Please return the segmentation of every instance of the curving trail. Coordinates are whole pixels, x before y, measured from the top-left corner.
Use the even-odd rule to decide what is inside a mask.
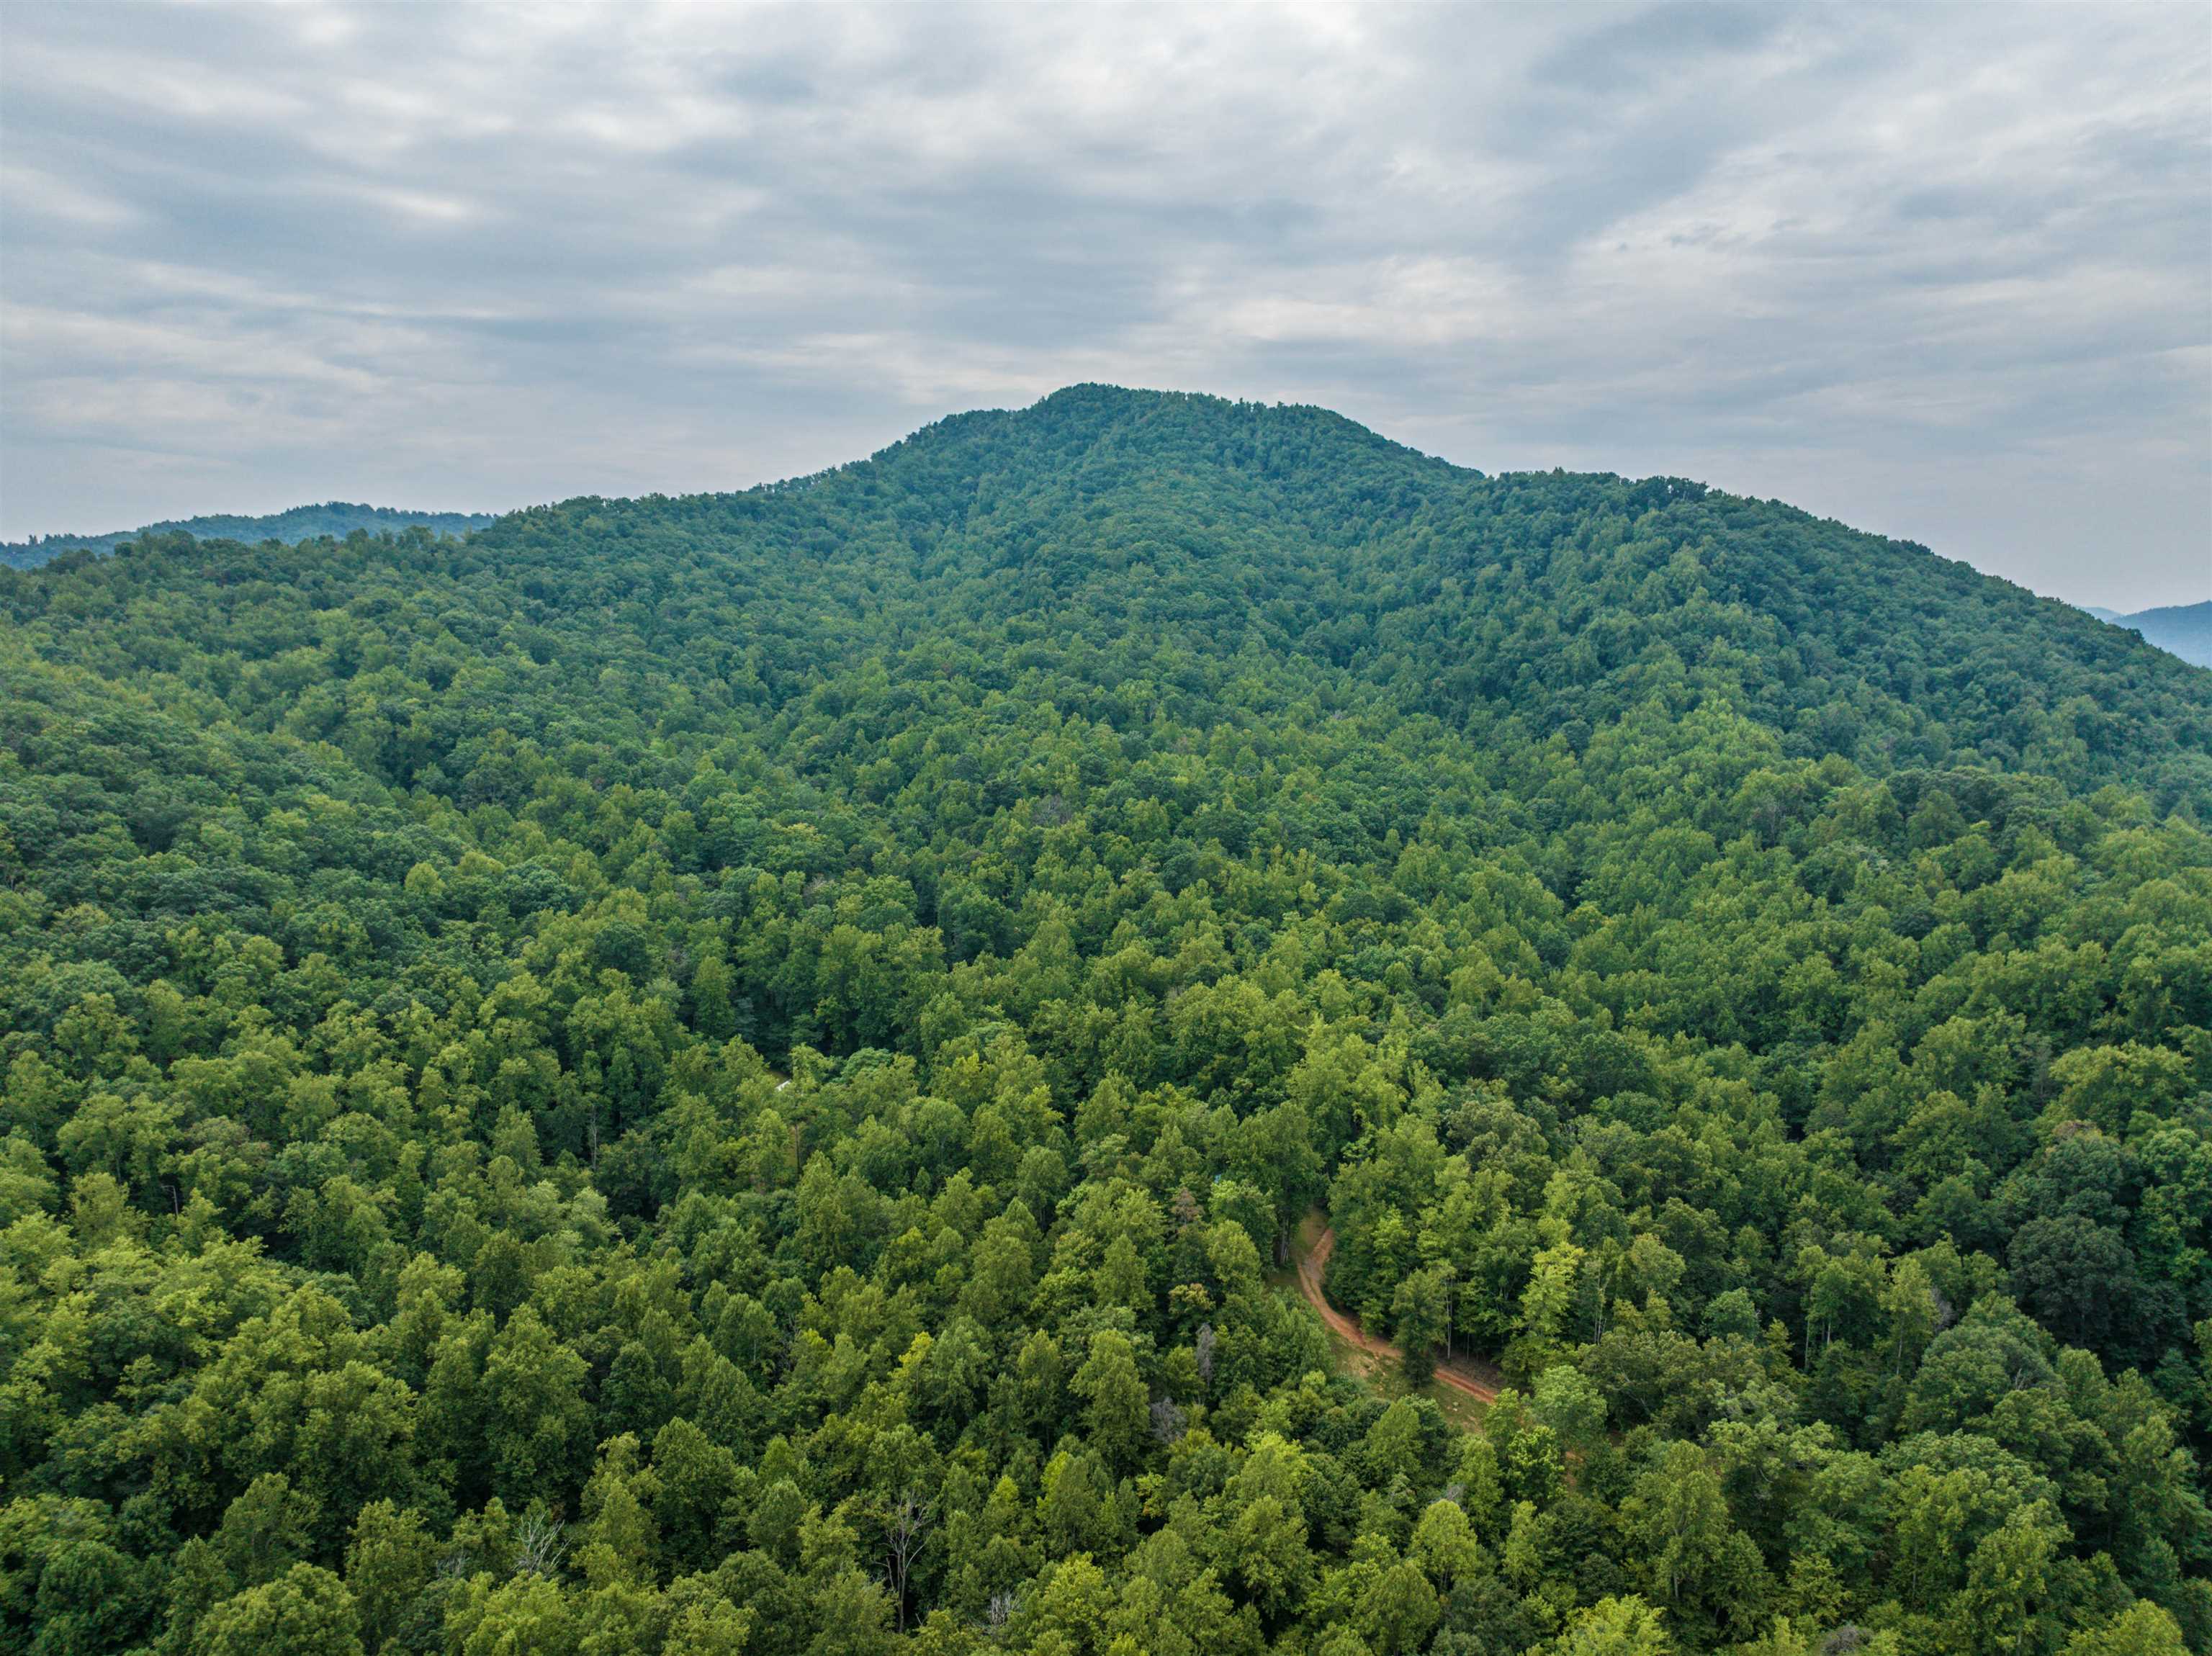
[[[1395,1346],[1364,1331],[1357,1320],[1328,1302],[1322,1289],[1325,1268],[1334,1247],[1334,1231],[1324,1222],[1310,1247],[1302,1245],[1296,1267],[1302,1294],[1332,1331],[1360,1350],[1377,1358],[1396,1362],[1401,1356]],[[1468,1361],[1457,1359],[1436,1364],[1435,1380],[1486,1405],[1496,1399],[1498,1385]]]

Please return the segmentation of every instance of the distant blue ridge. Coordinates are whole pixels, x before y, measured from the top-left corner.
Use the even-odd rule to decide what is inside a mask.
[[[2192,604],[2158,607],[2128,615],[2092,606],[2080,606],[2087,613],[2114,626],[2136,632],[2148,642],[2197,665],[2212,667],[2212,600]]]
[[[33,568],[64,554],[80,550],[107,554],[118,545],[149,534],[183,531],[202,539],[227,538],[252,543],[274,539],[289,544],[322,536],[343,537],[358,529],[372,531],[395,531],[418,525],[441,533],[463,534],[494,523],[498,514],[414,511],[363,504],[334,501],[299,507],[266,516],[210,515],[161,522],[100,535],[52,535],[0,544],[0,564],[17,568]]]

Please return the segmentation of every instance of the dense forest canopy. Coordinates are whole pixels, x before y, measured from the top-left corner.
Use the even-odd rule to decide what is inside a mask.
[[[1091,388],[937,425],[863,464],[745,494],[566,502],[450,541],[421,531],[259,546],[162,535],[1,579],[0,1628],[33,1652],[323,1653],[1448,1656],[2147,1656],[2212,1647],[2212,674],[1924,550],[1677,480],[1458,470],[1320,411]],[[1403,1354],[1396,1374],[1352,1375],[1288,1268],[1326,1215],[1328,1297]],[[1505,1387],[1478,1411],[1429,1377],[1473,1353]]]

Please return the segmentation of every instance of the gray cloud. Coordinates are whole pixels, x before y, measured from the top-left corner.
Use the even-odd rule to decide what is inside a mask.
[[[331,496],[477,509],[590,493],[729,488],[851,458],[947,411],[1024,402],[1080,378],[1321,403],[1463,464],[1684,473],[1916,539],[2041,590],[2126,609],[2212,591],[2212,46],[2192,8],[906,9],[173,9],[18,3],[0,14],[0,533],[102,529],[198,511],[265,509]]]

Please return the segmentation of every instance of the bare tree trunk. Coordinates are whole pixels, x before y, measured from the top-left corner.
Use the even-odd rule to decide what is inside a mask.
[[[928,1531],[933,1520],[933,1504],[908,1489],[890,1505],[883,1515],[886,1555],[886,1581],[894,1597],[897,1630],[903,1633],[909,1580],[913,1565],[926,1546]]]

